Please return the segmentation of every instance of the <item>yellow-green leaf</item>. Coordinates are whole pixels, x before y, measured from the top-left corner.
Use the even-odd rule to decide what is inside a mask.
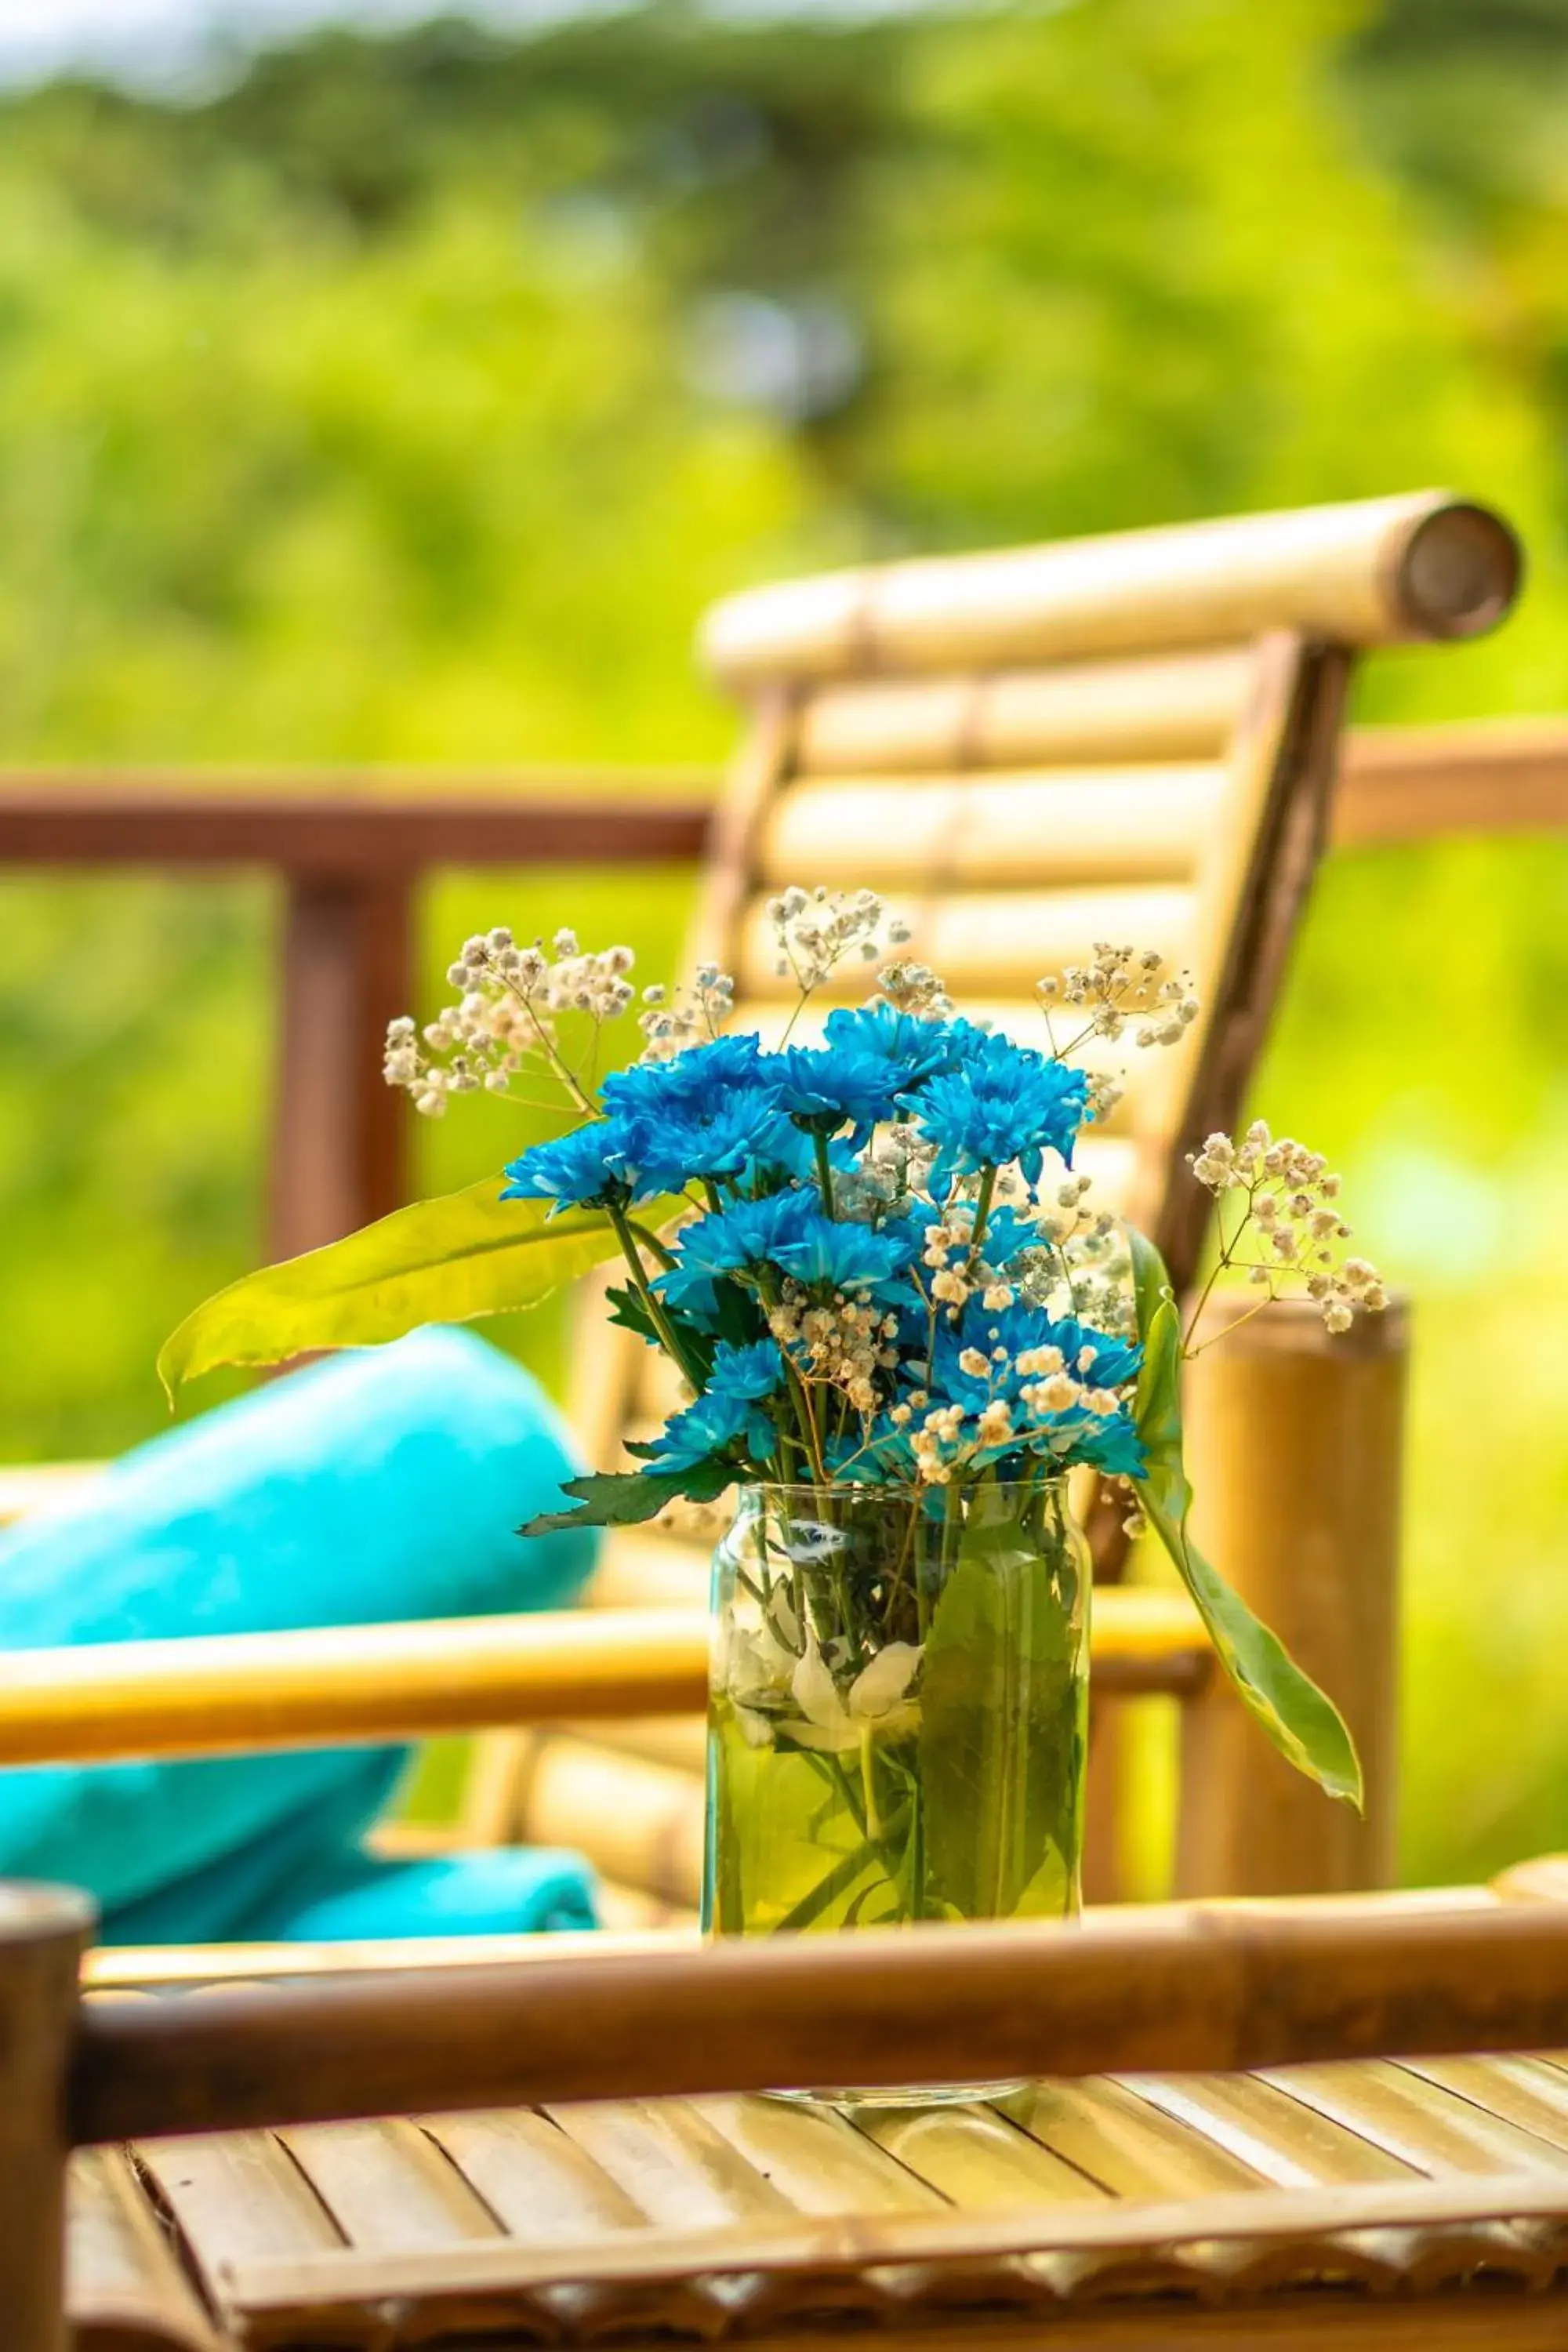
[[[306,1352],[387,1342],[423,1324],[460,1322],[531,1307],[617,1251],[618,1242],[607,1218],[598,1210],[569,1210],[551,1219],[542,1200],[501,1201],[498,1178],[492,1175],[460,1192],[408,1206],[332,1244],[246,1276],[195,1307],[165,1343],[157,1368],[172,1402],[178,1385],[221,1365],[269,1365]]]

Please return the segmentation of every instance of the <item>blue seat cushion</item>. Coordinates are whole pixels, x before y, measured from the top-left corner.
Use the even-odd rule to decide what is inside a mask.
[[[325,1801],[269,1826],[263,1835],[237,1851],[218,1857],[190,1876],[108,1913],[100,1937],[108,1945],[152,1945],[177,1941],[358,1940],[475,1934],[514,1934],[596,1926],[594,1874],[582,1857],[556,1851],[506,1848],[407,1861],[384,1860],[356,1849],[349,1842],[363,1810],[363,1792],[352,1781]],[[191,1921],[200,1920],[204,1933],[193,1937]]]
[[[357,1853],[321,1870],[287,1896],[258,1905],[240,1924],[244,1940],[351,1940],[544,1932],[591,1928],[597,1925],[592,1873],[580,1856],[547,1849],[497,1848],[434,1858],[394,1862]]]
[[[468,1615],[564,1605],[592,1570],[595,1538],[585,1529],[525,1540],[515,1531],[581,1467],[561,1418],[531,1377],[510,1360],[468,1332],[429,1328],[387,1348],[339,1356],[270,1383],[135,1450],[68,1507],[0,1532],[0,1648],[27,1648]],[[163,1893],[168,1935],[196,1940],[235,1934],[234,1922],[283,1894],[311,1855],[348,1852],[384,1805],[405,1762],[405,1749],[365,1747],[184,1761],[23,1769],[0,1774],[0,1877],[57,1878],[88,1888],[111,1917]]]

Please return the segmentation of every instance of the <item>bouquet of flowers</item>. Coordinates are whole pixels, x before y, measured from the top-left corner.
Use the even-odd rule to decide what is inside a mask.
[[[1335,1796],[1360,1802],[1360,1767],[1339,1714],[1193,1546],[1177,1381],[1215,1280],[1243,1270],[1264,1304],[1295,1284],[1319,1301],[1331,1330],[1384,1302],[1374,1269],[1346,1255],[1337,1181],[1318,1156],[1258,1125],[1238,1140],[1213,1135],[1193,1164],[1219,1203],[1214,1268],[1185,1328],[1154,1248],[1097,1206],[1073,1152],[1114,1096],[1075,1058],[1091,1044],[1175,1045],[1199,1012],[1187,982],[1152,952],[1103,945],[1088,966],[1041,980],[1037,1043],[994,1034],[955,1011],[937,974],[907,958],[875,895],[794,888],[771,903],[779,971],[796,1001],[778,1046],[732,1030],[733,983],[710,966],[678,994],[643,992],[641,1059],[597,1079],[602,1034],[637,1003],[629,950],[584,952],[574,934],[523,947],[503,928],[468,940],[448,973],[456,1000],[429,1024],[392,1024],[384,1072],[429,1117],[476,1089],[524,1100],[542,1081],[574,1124],[521,1153],[494,1180],[237,1285],[188,1318],[163,1353],[169,1383],[220,1360],[257,1361],[528,1303],[607,1255],[625,1259],[611,1314],[672,1360],[690,1395],[628,1468],[570,1481],[573,1507],[533,1524],[628,1524],[737,1486],[784,1500],[742,1510],[729,1555],[751,1614],[731,1633],[716,1689],[735,1759],[788,1748],[849,1808],[860,1856],[875,1848],[904,1916],[1017,1906],[1020,1893],[977,1905],[956,1864],[931,1893],[940,1800],[914,1747],[953,1707],[978,1644],[1038,1644],[1047,1589],[1056,1622],[1072,1622],[1083,1562],[1063,1501],[1066,1473],[1089,1469],[1122,1490],[1130,1526],[1158,1530],[1243,1698],[1283,1754]],[[1038,1606],[1021,1590],[998,1622],[954,1571],[1001,1546],[1046,1563]],[[877,965],[868,1002],[845,1003],[844,965]],[[831,981],[835,1005],[806,1043],[801,1017]],[[973,1866],[1002,1886],[1003,1864],[983,1853]],[[874,1504],[881,1535],[859,1540]]]

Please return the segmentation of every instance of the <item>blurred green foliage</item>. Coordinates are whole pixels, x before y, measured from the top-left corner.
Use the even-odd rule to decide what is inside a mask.
[[[382,42],[336,33],[258,59],[233,86],[180,103],[60,83],[0,103],[0,739],[7,761],[643,759],[717,757],[731,731],[689,659],[700,607],[741,582],[865,554],[1073,531],[1448,481],[1498,503],[1524,531],[1532,573],[1523,609],[1495,641],[1378,659],[1363,678],[1362,715],[1405,718],[1568,708],[1567,0],[1080,0],[1080,5],[750,24],[666,0],[517,41],[448,22]],[[1568,849],[1535,842],[1449,844],[1335,860],[1317,897],[1258,1102],[1343,1164],[1361,1244],[1418,1299],[1410,1496],[1406,1867],[1458,1875],[1564,1838],[1568,1746],[1559,1691],[1568,1603],[1557,1548],[1568,1514],[1568,1273],[1555,1213],[1568,1173]],[[257,1257],[277,903],[264,882],[0,879],[0,1194],[6,1346],[0,1379],[5,1454],[16,1459],[119,1448],[159,1426],[154,1347],[192,1301]],[[428,981],[479,919],[624,935],[666,970],[686,914],[681,883],[560,875],[443,880],[431,896]],[[499,1106],[426,1138],[432,1184],[475,1175],[518,1139]],[[555,1366],[559,1318],[514,1338]]]

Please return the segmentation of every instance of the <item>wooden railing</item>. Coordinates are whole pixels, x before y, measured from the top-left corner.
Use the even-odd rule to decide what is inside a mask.
[[[703,857],[718,776],[707,769],[448,771],[201,771],[153,768],[0,770],[0,867],[267,868],[282,876],[287,894],[268,1244],[275,1257],[312,1246],[393,1208],[408,1195],[406,1107],[380,1080],[380,1051],[386,1021],[412,1002],[415,909],[420,883],[437,866],[692,866]],[[1333,816],[1333,845],[1355,847],[1460,831],[1553,828],[1568,823],[1568,719],[1531,719],[1416,729],[1363,730],[1349,738]]]

